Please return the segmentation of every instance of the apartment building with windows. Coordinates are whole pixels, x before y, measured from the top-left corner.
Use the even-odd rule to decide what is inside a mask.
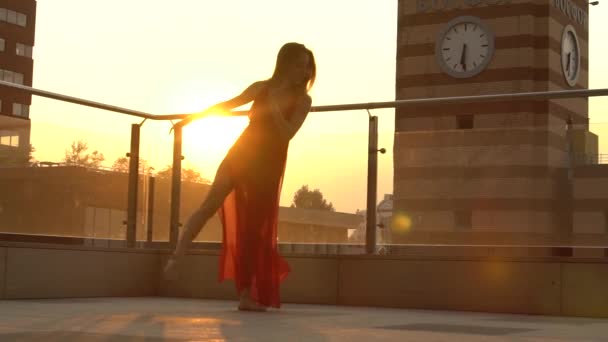
[[[35,38],[36,0],[0,0],[0,80],[21,85],[32,86],[33,72],[33,60],[32,55]],[[31,124],[29,119],[31,100],[31,96],[25,92],[10,88],[0,86],[0,166],[22,165],[27,162],[30,149],[30,138]]]

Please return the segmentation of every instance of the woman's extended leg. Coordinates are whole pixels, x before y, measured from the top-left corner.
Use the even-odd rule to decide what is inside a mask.
[[[215,214],[222,204],[224,200],[234,187],[231,177],[224,166],[220,166],[217,172],[213,183],[206,198],[198,209],[192,215],[187,222],[181,235],[180,234],[176,248],[172,257],[167,264],[164,271],[166,277],[174,268],[175,262],[184,255],[189,244],[199,233],[208,220]]]
[[[176,279],[176,263],[185,253],[188,245],[199,233],[206,223],[217,211],[223,203],[225,199],[234,188],[234,183],[227,170],[223,165],[218,170],[214,181],[205,200],[197,210],[192,215],[188,220],[180,237],[174,253],[167,263],[164,270],[164,277],[167,279]],[[243,290],[240,295],[239,310],[252,311],[265,311],[266,308],[257,304],[251,299],[249,288]]]

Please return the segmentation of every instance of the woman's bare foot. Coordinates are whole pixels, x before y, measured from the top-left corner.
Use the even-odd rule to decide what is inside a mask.
[[[243,311],[248,311],[263,312],[267,311],[267,307],[258,305],[259,304],[254,303],[250,303],[244,304],[246,303],[240,303],[238,307],[238,310]]]
[[[240,298],[239,307],[238,305],[238,310],[243,311],[248,311],[263,312],[267,311],[267,307],[259,305],[252,300],[249,295],[249,291],[248,290],[244,290],[241,295]]]
[[[174,258],[176,257],[170,257],[167,262],[163,270],[163,278],[166,280],[171,281],[176,280],[177,276],[177,270],[176,265],[177,259]]]

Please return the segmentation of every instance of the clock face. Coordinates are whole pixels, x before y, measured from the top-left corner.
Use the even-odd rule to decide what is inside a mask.
[[[564,29],[562,37],[561,56],[562,71],[567,82],[570,86],[575,86],[578,80],[580,68],[580,49],[578,41],[578,38],[574,29],[571,25],[567,25]]]
[[[487,26],[481,22],[479,18],[467,16],[464,16],[451,20],[442,31],[439,36],[436,46],[436,56],[441,69],[450,76],[458,78],[465,78],[475,76],[485,69],[491,60],[494,50],[494,36]]]

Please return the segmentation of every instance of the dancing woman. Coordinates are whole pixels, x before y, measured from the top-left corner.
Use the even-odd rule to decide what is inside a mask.
[[[233,279],[240,299],[239,310],[264,311],[268,307],[280,307],[280,284],[290,270],[285,260],[277,252],[277,229],[279,201],[289,142],[298,131],[308,115],[312,101],[308,93],[316,78],[316,66],[313,53],[302,44],[288,42],[279,51],[274,72],[270,79],[256,82],[251,85],[238,96],[213,106],[198,114],[193,114],[175,125],[182,126],[215,111],[227,111],[253,101],[249,115],[250,123],[229,151],[220,165],[206,198],[186,223],[175,250],[164,268],[165,278],[175,278],[175,266],[184,255],[188,245],[199,233],[202,228],[215,213],[219,212],[223,228],[223,240],[219,269],[219,280]]]

